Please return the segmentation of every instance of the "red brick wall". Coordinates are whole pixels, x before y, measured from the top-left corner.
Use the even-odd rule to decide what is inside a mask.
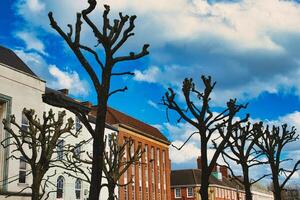
[[[162,152],[165,151],[166,179],[166,200],[170,200],[170,175],[171,171],[169,159],[169,155],[168,146],[160,142],[156,142],[150,139],[140,136],[129,131],[123,130],[125,131],[119,131],[118,138],[119,136],[119,143],[123,143],[123,139],[131,137],[135,143],[135,147],[137,149],[139,142],[142,146],[143,149],[147,143],[148,147],[148,186],[149,200],[155,199],[156,200],[164,200],[163,172]],[[151,147],[155,148],[154,149],[154,161],[155,170],[154,168],[155,182],[154,186],[155,194],[155,198],[152,197],[152,176],[151,166],[153,166],[149,162],[151,158]],[[139,169],[138,165],[135,165],[135,178],[134,176],[135,184],[135,200],[139,200]],[[142,200],[147,200],[146,195],[146,182],[145,171],[146,167],[144,163],[142,166]],[[158,196],[158,182],[157,174],[158,176],[157,169],[157,149],[159,149],[160,154],[159,158],[160,158],[160,199]],[[132,194],[131,183],[128,186],[128,199],[132,200]],[[124,200],[124,187],[121,187],[119,192],[120,196],[120,200]],[[128,178],[132,177],[131,176],[131,168],[128,169]],[[122,184],[124,184],[124,176],[122,176],[120,182]],[[142,158],[143,164],[145,160],[145,153]]]

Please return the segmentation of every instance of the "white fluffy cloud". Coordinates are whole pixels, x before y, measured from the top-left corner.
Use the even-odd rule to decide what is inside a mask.
[[[25,43],[27,51],[28,50],[35,50],[40,53],[44,55],[48,55],[45,51],[45,47],[42,41],[39,40],[34,34],[35,33],[25,32],[27,31],[16,32],[16,37],[20,38]]]
[[[182,164],[190,166],[195,166],[197,157],[200,156],[200,140],[199,135],[195,134],[184,147],[180,150],[178,150],[172,146],[170,146],[170,158],[175,166]],[[164,123],[160,129],[162,130],[166,130],[170,135],[173,146],[174,145],[178,148],[182,145],[191,134],[197,130],[187,122],[183,122],[176,124]],[[288,169],[292,169],[295,162],[300,159],[299,149],[300,141],[298,141],[288,144],[285,149],[283,153],[283,157],[295,159],[292,161],[283,163],[282,167]],[[270,121],[263,120],[264,123],[280,125],[286,123],[290,126],[295,126],[300,131],[300,111],[296,111],[280,117],[276,120]],[[259,178],[264,174],[268,174],[272,171],[267,167],[263,167],[259,166],[251,169],[250,173],[253,178]],[[240,166],[233,162],[234,161],[229,161],[230,165],[236,173],[236,175],[242,174]],[[291,183],[299,183],[299,173],[296,173],[292,178]],[[208,148],[208,159],[210,160],[214,154],[214,150]],[[262,121],[259,119],[250,119],[250,121],[255,122]],[[220,157],[218,162],[221,164],[224,163]],[[267,182],[270,179],[266,179]]]
[[[119,11],[130,14],[136,14],[138,18],[136,24],[135,36],[124,49],[137,50],[143,43],[148,42],[151,46],[150,50],[151,66],[145,70],[136,70],[135,80],[174,86],[178,86],[185,77],[192,77],[198,81],[201,74],[212,75],[218,83],[214,96],[219,97],[214,100],[219,104],[230,98],[250,99],[256,97],[263,92],[275,93],[283,90],[288,91],[296,87],[296,94],[300,96],[299,78],[300,72],[300,5],[293,1],[267,0],[246,0],[230,2],[217,1],[213,3],[203,0],[174,0],[171,5],[168,0],[155,1],[133,0],[121,0],[117,1],[105,0],[103,3],[111,5],[111,16],[116,17]],[[87,7],[87,1],[60,0],[46,0],[42,2],[35,0],[22,0],[17,3],[18,13],[33,27],[42,28],[53,33],[50,27],[47,16],[48,11],[53,11],[56,19],[62,27],[75,22],[75,16],[77,12]],[[93,44],[92,36],[87,27],[83,25],[83,41]],[[93,19],[100,23],[100,16],[93,15]],[[32,6],[40,9],[28,9],[29,4],[38,6]],[[103,10],[102,2],[99,2],[98,9]]]
[[[71,94],[78,96],[84,96],[88,95],[89,91],[88,83],[85,81],[80,79],[78,73],[74,71],[69,70],[63,71],[54,65],[51,65],[50,64],[49,69],[50,74],[56,79],[48,83],[51,87],[59,89],[65,89],[63,88],[69,89]]]
[[[13,50],[38,76],[46,81],[47,86],[56,89],[62,89],[66,88],[70,90],[70,94],[77,96],[87,96],[89,93],[89,86],[87,81],[80,79],[79,75],[76,71],[68,70],[63,71],[56,66],[51,64],[48,64],[44,58],[40,54],[35,52],[36,51],[30,52],[20,49]]]

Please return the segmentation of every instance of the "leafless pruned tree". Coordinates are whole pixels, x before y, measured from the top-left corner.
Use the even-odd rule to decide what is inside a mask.
[[[263,160],[264,153],[258,150],[255,144],[262,136],[262,133],[254,132],[256,124],[252,125],[249,121],[246,125],[239,125],[234,128],[228,142],[226,144],[221,154],[225,165],[221,165],[226,167],[231,173],[234,178],[242,184],[245,188],[245,195],[247,200],[252,200],[251,186],[257,182],[270,175],[271,174],[265,174],[260,177],[256,179],[252,179],[250,175],[250,168],[261,165],[266,164]],[[228,159],[232,161],[241,166],[243,175],[242,179],[238,178],[233,169],[231,165],[229,164]],[[217,148],[217,143],[214,141],[214,147]],[[221,139],[227,139],[222,137],[226,135],[221,134]]]
[[[275,200],[281,200],[282,191],[287,183],[294,174],[299,170],[300,160],[297,161],[292,169],[288,169],[282,165],[285,164],[283,163],[294,160],[291,158],[284,158],[284,148],[289,144],[298,140],[300,136],[296,132],[295,126],[290,128],[285,124],[278,126],[273,125],[271,128],[269,125],[264,126],[262,122],[257,125],[255,131],[259,134],[263,133],[261,138],[256,142],[256,144],[266,156],[271,169],[273,186],[273,191]]]
[[[54,163],[57,162],[57,158],[53,155],[59,151],[56,149],[59,138],[63,137],[72,136],[77,137],[80,130],[78,132],[74,132],[74,122],[72,118],[68,118],[67,123],[63,123],[66,115],[64,111],[59,113],[57,118],[52,110],[48,112],[44,112],[42,119],[39,119],[35,111],[31,109],[29,110],[24,108],[23,113],[28,121],[28,127],[23,127],[18,124],[13,114],[9,119],[3,119],[4,129],[11,135],[1,142],[4,148],[11,148],[12,150],[8,159],[12,158],[13,159],[21,160],[30,165],[30,171],[24,176],[32,175],[32,184],[29,186],[21,190],[20,193],[29,188],[32,190],[32,200],[48,199],[50,193],[56,191],[48,191],[47,189],[49,184],[53,184],[48,180],[55,175],[55,173],[46,175],[49,169],[55,166]]]
[[[101,188],[107,188],[109,196],[107,200],[112,200],[117,199],[117,195],[115,193],[115,187],[124,187],[133,182],[133,177],[127,178],[127,182],[120,184],[120,178],[125,175],[130,167],[134,167],[135,165],[142,164],[141,161],[144,151],[141,146],[134,147],[134,142],[130,137],[121,144],[118,140],[117,134],[113,133],[110,135],[105,137],[106,150],[104,152],[103,160],[104,158],[103,176],[107,181],[102,183]],[[90,140],[88,140],[76,145],[67,145],[66,155],[66,159],[62,160],[60,164],[56,166],[66,170],[65,174],[74,178],[82,177],[80,179],[86,182],[91,183],[90,176],[91,168],[93,157],[88,151],[79,151],[75,150],[80,146],[82,147],[89,144]]]
[[[197,129],[197,132],[193,133],[179,149],[181,149],[191,137],[193,134],[199,134],[201,143],[200,145],[201,149],[201,199],[208,199],[208,194],[209,178],[216,164],[218,159],[234,129],[239,125],[247,121],[249,116],[248,115],[243,119],[235,122],[234,118],[239,111],[248,105],[240,105],[236,104],[236,100],[231,100],[227,102],[227,108],[215,116],[210,109],[209,102],[211,93],[216,83],[217,82],[212,82],[211,77],[201,76],[204,85],[204,89],[202,92],[196,89],[195,85],[192,79],[186,78],[183,82],[182,91],[185,101],[185,108],[176,102],[176,94],[173,89],[169,88],[162,99],[162,103],[166,106],[168,110],[172,110],[179,114],[179,121],[182,119],[189,123]],[[224,134],[224,139],[217,146],[211,160],[208,160],[208,148],[214,134]],[[195,99],[198,103],[193,103]]]
[[[109,97],[118,92],[122,92],[128,89],[126,87],[110,91],[111,79],[113,76],[134,75],[131,71],[115,72],[113,70],[118,63],[125,61],[137,60],[150,53],[148,51],[149,44],[145,44],[139,53],[130,52],[129,55],[121,56],[116,56],[119,49],[125,44],[128,39],[134,35],[133,31],[135,26],[134,22],[136,18],[136,15],[130,16],[119,13],[119,19],[115,19],[112,24],[108,16],[110,11],[110,7],[104,4],[103,21],[102,27],[97,27],[95,23],[91,20],[90,15],[95,9],[97,4],[97,0],[88,0],[89,6],[80,13],[78,13],[74,32],[73,31],[73,26],[69,24],[69,32],[65,33],[60,27],[54,19],[52,12],[48,14],[52,28],[56,30],[59,34],[66,42],[78,59],[82,66],[88,74],[91,79],[97,94],[96,127],[92,128],[87,119],[85,113],[83,113],[78,109],[68,104],[58,105],[65,108],[76,114],[87,128],[93,138],[93,155],[91,177],[91,182],[89,196],[89,200],[98,200],[99,198],[101,187],[101,181],[104,158],[103,160],[105,144],[104,141],[105,117],[106,119],[107,103]],[[84,21],[93,32],[98,43],[95,47],[91,47],[81,44],[80,39],[81,33],[82,17]],[[85,53],[92,55],[95,59],[97,66],[93,66],[93,62],[88,60]],[[104,51],[104,58],[102,61],[98,51],[101,51],[101,46]],[[100,68],[100,74],[96,73]]]

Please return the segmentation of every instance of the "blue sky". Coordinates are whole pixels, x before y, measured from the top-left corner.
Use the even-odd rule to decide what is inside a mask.
[[[135,32],[136,36],[123,48],[121,53],[127,53],[131,51],[138,51],[145,42],[150,44],[150,55],[138,61],[123,64],[118,68],[129,69],[135,72],[135,77],[113,79],[112,88],[118,88],[127,85],[129,89],[126,93],[114,95],[110,100],[110,105],[141,120],[158,127],[172,140],[180,144],[184,139],[185,134],[193,130],[186,123],[174,124],[175,120],[167,122],[164,108],[158,104],[167,87],[172,86],[178,92],[182,81],[184,77],[192,77],[201,88],[200,75],[212,75],[217,84],[213,97],[213,106],[216,111],[222,109],[228,99],[235,98],[244,103],[250,102],[247,112],[251,113],[251,118],[273,122],[285,122],[295,125],[300,131],[300,77],[300,6],[297,1],[260,0],[221,1],[215,0],[208,1],[202,0],[176,0],[171,4],[166,0],[155,1],[139,0],[122,0],[112,1],[107,0],[102,1],[111,5],[111,16],[115,16],[120,11],[127,14],[134,14],[138,15]],[[88,77],[62,39],[50,28],[47,13],[52,10],[59,24],[64,28],[69,23],[75,23],[75,13],[88,4],[83,0],[7,0],[0,6],[0,44],[12,49],[43,79],[47,81],[48,86],[59,89],[64,88],[69,88],[72,96],[79,99],[95,102],[95,94]],[[199,147],[196,139],[190,143],[188,150],[178,153],[174,149],[170,150],[174,168],[195,167],[197,154]],[[94,45],[90,31],[85,27],[83,31],[83,42],[90,45]],[[300,156],[300,149],[292,148],[287,154]],[[100,21],[100,16],[94,15],[96,21]],[[102,10],[101,1],[97,9]]]

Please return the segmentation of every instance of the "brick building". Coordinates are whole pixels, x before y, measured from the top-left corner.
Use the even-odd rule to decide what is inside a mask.
[[[135,180],[129,185],[120,188],[119,193],[119,198],[123,200],[135,199],[144,200],[170,200],[170,164],[168,147],[170,143],[164,135],[156,128],[123,113],[111,108],[108,108],[107,117],[107,122],[118,129],[119,142],[122,143],[128,138],[132,138],[134,141],[134,148],[141,146],[145,151],[141,159],[141,164],[132,166],[124,175],[120,180],[120,184],[126,184],[129,180],[131,176]],[[132,148],[128,153],[135,152]]]
[[[172,170],[171,175],[171,200],[201,200],[200,194],[201,178],[201,169],[185,169],[183,170]],[[238,186],[234,184],[230,178],[226,178],[224,177],[221,179],[222,176],[218,176],[221,178],[216,178],[215,175],[211,175],[209,182],[210,182],[209,193],[209,200],[244,200],[245,198],[244,191]]]

